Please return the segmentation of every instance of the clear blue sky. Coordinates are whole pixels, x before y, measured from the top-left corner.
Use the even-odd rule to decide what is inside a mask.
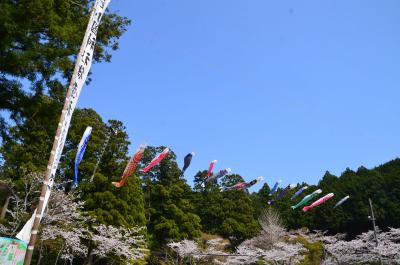
[[[230,167],[249,181],[262,174],[270,185],[280,178],[284,184],[304,181],[316,184],[326,170],[338,175],[348,167],[355,170],[361,165],[372,167],[397,157],[400,152],[400,71],[400,1],[272,1],[264,0],[240,1],[214,0],[192,1],[155,1],[111,0],[110,9],[130,18],[133,23],[120,41],[120,49],[113,53],[112,62],[93,66],[93,82],[82,91],[79,106],[95,108],[105,119],[114,118],[124,122],[132,142],[131,153],[141,143],[170,146],[177,154],[180,166],[184,155],[194,150],[196,154],[186,175],[190,185],[197,170],[206,169],[211,160],[218,159],[217,169]]]

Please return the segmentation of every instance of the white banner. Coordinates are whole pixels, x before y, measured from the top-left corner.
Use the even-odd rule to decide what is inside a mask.
[[[77,60],[72,78],[73,82],[71,82],[68,91],[66,101],[67,109],[62,111],[65,116],[63,121],[58,125],[61,129],[60,136],[55,138],[57,144],[51,164],[51,172],[42,210],[41,217],[42,217],[47,205],[50,194],[54,181],[55,175],[63,149],[68,131],[73,112],[76,106],[80,93],[85,82],[91,66],[95,46],[98,27],[102,17],[110,1],[111,0],[96,0],[89,21],[81,47]],[[17,238],[26,242],[29,242],[31,229],[32,229],[34,217],[36,209],[30,220],[25,225],[21,231],[17,234]]]

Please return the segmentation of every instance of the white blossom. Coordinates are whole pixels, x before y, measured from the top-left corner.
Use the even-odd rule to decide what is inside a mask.
[[[208,259],[212,256],[214,263],[223,264],[250,264],[262,259],[267,262],[277,262],[283,264],[294,264],[303,258],[302,252],[306,249],[301,244],[297,243],[284,242],[282,241],[275,244],[267,249],[263,249],[259,248],[255,245],[256,241],[252,239],[245,241],[237,247],[235,252],[231,253],[221,250],[223,245],[227,243],[221,238],[217,238],[206,241],[207,249],[201,249],[195,241],[191,240],[185,240],[178,242],[169,243],[168,246],[178,254],[181,258],[188,257],[192,257],[198,259]]]
[[[146,251],[147,251],[144,237],[141,232],[145,228],[141,227],[129,228],[108,226],[104,225],[100,225],[93,228],[97,232],[92,234],[92,239],[96,245],[96,247],[92,253],[100,257],[105,257],[108,255],[113,255],[126,258],[127,259],[138,259],[143,258]]]
[[[43,241],[55,239],[63,239],[63,245],[60,251],[62,252],[61,258],[72,262],[75,256],[83,258],[90,256],[100,259],[109,256],[117,256],[123,259],[134,259],[143,258],[146,251],[146,243],[142,231],[144,228],[140,227],[130,228],[101,225],[93,225],[89,226],[89,224],[95,222],[96,220],[83,215],[83,202],[77,200],[77,195],[72,193],[68,194],[58,190],[54,190],[52,194],[47,212],[43,220],[43,226],[41,238]],[[91,250],[82,241],[91,242]]]
[[[174,250],[179,256],[184,257],[196,254],[201,253],[201,251],[196,242],[192,240],[188,240],[186,239],[179,242],[174,242],[167,244],[167,246]]]
[[[10,199],[7,211],[6,212],[6,220],[5,224],[0,224],[0,235],[14,236],[25,220],[30,217],[30,211],[33,203],[37,201],[41,183],[40,181],[42,178],[40,173],[31,173],[25,172],[25,176],[21,179],[23,186],[23,190],[17,191],[14,183],[10,180],[5,180],[0,183],[9,189],[8,190],[10,194]]]
[[[389,231],[385,232],[378,231],[377,237],[378,239],[378,247],[376,244],[373,231],[369,231],[362,234],[350,241],[336,240],[334,236],[328,237],[323,237],[322,240],[325,244],[326,251],[330,254],[325,264],[335,264],[338,262],[346,264],[373,263],[372,262],[378,263],[380,260],[385,264],[400,264],[400,229],[390,228]]]
[[[274,244],[267,249],[263,249],[259,248],[254,244],[257,242],[251,239],[245,241],[237,247],[236,251],[234,256],[229,256],[225,264],[248,264],[256,262],[258,260],[263,260],[267,262],[276,262],[284,264],[294,264],[303,258],[303,254],[302,254],[305,249],[302,245],[298,243],[294,243],[286,242],[282,241]]]
[[[120,257],[121,259],[128,260],[143,258],[147,252],[146,243],[142,227],[127,228],[102,225],[94,225],[96,219],[84,215],[83,207],[84,202],[79,200],[79,195],[73,192],[66,193],[55,186],[52,191],[48,206],[41,222],[41,229],[40,239],[44,242],[51,240],[61,240],[61,248],[58,255],[62,259],[71,261],[76,257],[85,258],[89,256],[99,259],[114,256]],[[2,184],[8,188],[11,196],[6,218],[7,224],[0,224],[0,235],[14,236],[25,220],[31,216],[32,207],[37,200],[41,184],[42,176],[37,173],[31,173],[22,179],[24,190],[18,193],[12,181],[2,182]],[[87,242],[91,242],[89,250]],[[62,186],[66,183],[62,183],[57,186]]]

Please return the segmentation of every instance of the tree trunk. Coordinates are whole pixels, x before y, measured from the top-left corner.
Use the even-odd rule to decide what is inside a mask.
[[[93,255],[91,245],[89,247],[88,254],[86,258],[86,260],[84,264],[87,265],[93,265]]]
[[[43,255],[42,254],[43,250],[43,246],[44,244],[42,240],[41,242],[39,254],[37,265],[40,265]]]
[[[8,196],[6,199],[6,200],[2,208],[2,210],[0,216],[0,220],[3,220],[5,217],[8,207],[11,196]]]
[[[64,243],[61,247],[59,252],[58,253],[57,257],[56,258],[55,265],[59,262],[58,261],[59,257],[62,252],[64,248]]]

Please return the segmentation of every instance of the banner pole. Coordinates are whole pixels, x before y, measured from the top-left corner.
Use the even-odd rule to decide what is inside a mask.
[[[93,55],[97,31],[101,18],[105,11],[110,0],[96,0],[92,9],[89,21],[77,59],[72,77],[67,92],[66,97],[57,129],[45,174],[38,205],[33,217],[33,224],[31,229],[27,229],[30,233],[30,237],[24,261],[24,265],[30,265],[43,211],[46,207],[49,194],[53,184],[54,178],[65,142],[69,127],[70,121],[82,88],[90,68]]]

